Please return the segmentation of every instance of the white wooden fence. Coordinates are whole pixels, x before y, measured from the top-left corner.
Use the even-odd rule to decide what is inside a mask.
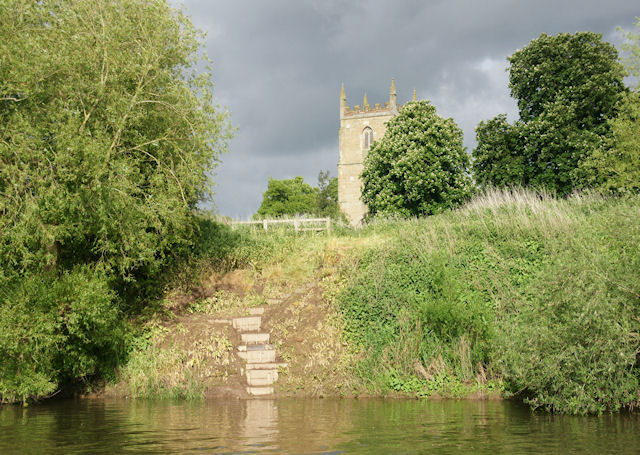
[[[269,225],[288,224],[292,224],[296,233],[302,231],[321,231],[326,230],[327,234],[329,234],[331,230],[331,218],[294,218],[292,219],[267,219],[256,221],[231,221],[231,226],[235,228],[240,225],[261,225],[265,231],[268,231]]]

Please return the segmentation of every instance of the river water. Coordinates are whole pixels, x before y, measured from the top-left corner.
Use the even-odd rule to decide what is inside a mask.
[[[526,406],[506,401],[446,401],[369,399],[349,400],[330,399],[230,400],[196,402],[167,402],[80,400],[51,402],[24,408],[15,406],[0,407],[0,454],[110,454],[125,453],[232,454],[243,453],[348,454],[499,454],[606,454],[621,453],[640,454],[640,415],[627,413],[594,417],[555,416],[531,413]]]

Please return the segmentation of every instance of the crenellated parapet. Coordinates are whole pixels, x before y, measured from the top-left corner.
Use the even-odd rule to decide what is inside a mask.
[[[372,108],[368,101],[367,94],[365,93],[362,105],[347,106],[346,101],[346,96],[344,86],[342,86],[340,100],[340,118],[343,119],[350,116],[351,118],[364,115],[396,115],[402,106],[398,104],[394,79],[392,79],[390,91],[389,101],[384,103],[375,103]]]
[[[382,105],[379,103],[375,103],[373,107],[366,105],[354,105],[353,107],[347,106],[344,107],[343,114],[344,117],[353,116],[365,113],[382,113],[384,114],[391,113],[391,107],[389,102],[387,102]],[[398,110],[403,106],[397,105]]]

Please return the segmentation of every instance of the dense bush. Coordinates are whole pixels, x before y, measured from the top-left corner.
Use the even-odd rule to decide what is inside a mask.
[[[87,267],[78,267],[57,277],[54,273],[31,275],[2,288],[0,295],[0,359],[0,401],[25,401],[32,397],[41,397],[53,393],[63,384],[70,381],[77,381],[108,373],[125,357],[125,336],[127,328],[118,309],[116,297],[104,275]]]
[[[502,370],[513,391],[522,391],[531,405],[552,411],[576,413],[595,413],[632,405],[640,400],[640,371],[638,363],[640,321],[636,316],[640,308],[640,225],[640,206],[637,199],[632,203],[611,200],[598,210],[587,214],[583,223],[574,226],[574,232],[566,234],[552,243],[552,256],[528,288],[522,289],[523,302],[501,318],[500,326],[503,336],[499,345]]]
[[[424,219],[376,222],[358,235],[387,239],[384,243],[366,251],[345,274],[346,285],[337,298],[345,325],[345,335],[363,355],[359,373],[377,390],[401,390],[423,394],[443,390],[443,380],[480,385],[492,379],[501,381],[506,392],[518,395],[534,406],[557,412],[594,413],[636,405],[640,399],[638,355],[640,351],[640,320],[636,317],[640,308],[640,198],[612,200],[591,196],[558,201],[541,194],[522,192],[492,192],[471,202],[466,208]]]
[[[490,304],[465,283],[464,270],[455,258],[442,251],[426,252],[416,243],[407,244],[404,240],[367,253],[360,261],[357,274],[340,297],[340,307],[345,320],[345,336],[356,345],[368,351],[368,363],[375,368],[371,377],[375,381],[391,371],[405,379],[416,374],[416,362],[426,368],[427,374],[450,372],[465,380],[471,380],[475,375],[477,365],[487,364],[493,329],[494,311]],[[428,372],[434,364],[439,370]],[[461,353],[460,348],[469,350]]]

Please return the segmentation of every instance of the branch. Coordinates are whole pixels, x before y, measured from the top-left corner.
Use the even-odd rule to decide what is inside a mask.
[[[145,154],[154,160],[161,168],[163,167],[168,170],[175,180],[180,190],[182,199],[185,204],[186,204],[186,198],[181,184],[179,180],[171,168],[162,164],[156,157],[142,149],[139,149],[139,151]]]
[[[0,101],[10,101],[19,102],[24,100],[28,98],[28,97],[17,98],[13,96],[7,96],[0,98]]]

